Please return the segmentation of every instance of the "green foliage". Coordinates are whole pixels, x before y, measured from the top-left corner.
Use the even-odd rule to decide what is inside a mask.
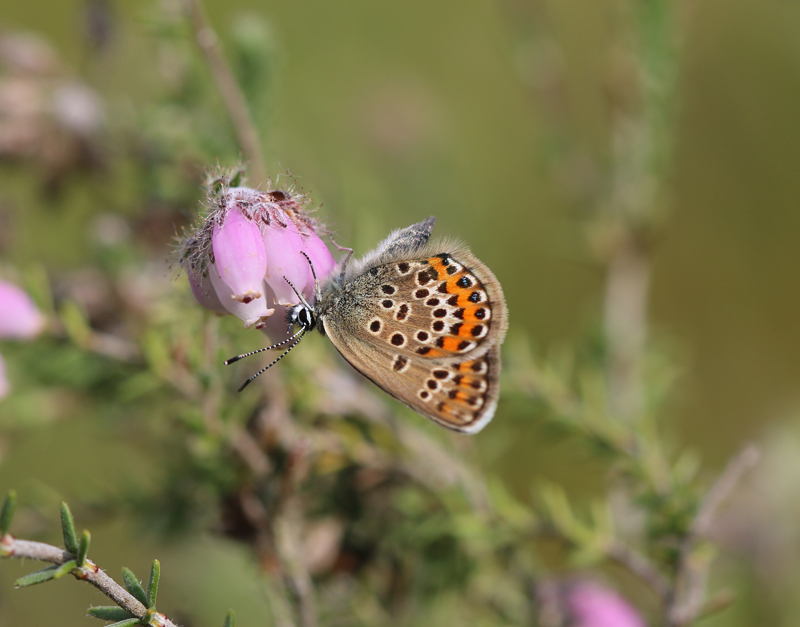
[[[139,621],[123,608],[115,606],[93,606],[88,609],[88,613],[93,617],[104,620],[117,621],[123,621],[132,619],[137,622]]]
[[[76,555],[79,553],[79,544],[73,516],[67,502],[62,502],[60,511],[61,515],[61,519],[62,533],[65,547],[67,551]]]
[[[77,565],[81,568],[85,565],[89,547],[91,538],[90,533],[86,530],[84,530],[81,535],[78,548],[77,555]]]
[[[17,495],[14,490],[10,490],[7,495],[0,510],[0,537],[8,533],[12,523],[16,507],[17,499]]]
[[[15,587],[19,588],[34,585],[55,579],[61,565],[52,565],[19,578],[15,582]],[[77,564],[73,561],[68,562],[71,568],[74,568]]]
[[[106,578],[93,579],[97,571],[97,566],[91,564],[87,565],[86,557],[90,543],[90,533],[84,530],[79,540],[76,536],[74,519],[68,505],[62,501],[61,510],[62,529],[67,550],[76,554],[76,559],[54,564],[19,578],[14,585],[19,588],[31,586],[60,578],[67,574],[73,574],[79,579],[89,579],[102,591],[112,598],[118,599],[123,590]],[[163,616],[156,611],[155,607],[160,576],[160,565],[157,559],[153,561],[146,592],[133,572],[127,568],[122,569],[123,580],[125,588],[134,598],[147,608],[142,616],[136,616],[123,607],[113,606],[91,606],[88,611],[89,615],[107,621],[115,621],[113,625],[165,625]],[[51,560],[60,558],[63,554],[55,548],[43,544],[26,542],[19,544],[14,538],[6,537],[3,556]],[[6,498],[6,505],[15,498]]]
[[[154,560],[151,567],[150,575],[147,586],[146,597],[144,603],[148,608],[153,609],[155,608],[156,604],[158,588],[160,577],[160,563],[158,560]]]
[[[126,589],[138,600],[147,607],[151,607],[148,597],[139,581],[131,570],[127,568],[123,568],[122,572],[123,574],[123,579]]]

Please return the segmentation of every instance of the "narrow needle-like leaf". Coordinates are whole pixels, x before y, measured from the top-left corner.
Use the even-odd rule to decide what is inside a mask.
[[[18,588],[25,587],[49,581],[55,577],[58,566],[56,565],[52,565],[19,578],[15,582],[15,587]]]
[[[95,606],[88,609],[88,614],[96,618],[104,620],[122,621],[130,619],[140,620],[123,608],[116,606]]]
[[[70,560],[58,566],[55,570],[54,579],[58,579],[69,573],[78,566],[76,560]]]
[[[151,609],[154,609],[156,605],[157,593],[160,577],[160,563],[156,558],[151,567],[150,576],[147,587],[147,601],[146,606]]]
[[[62,501],[61,508],[61,516],[62,532],[64,540],[64,544],[67,551],[76,555],[78,554],[79,545],[73,516],[67,503]]]
[[[78,548],[77,552],[78,564],[79,567],[84,567],[90,543],[91,536],[88,530],[84,530],[81,537]]]
[[[130,569],[123,567],[122,571],[124,583],[127,590],[132,595],[144,605],[147,606],[148,602],[147,596],[141,584],[135,575]]]

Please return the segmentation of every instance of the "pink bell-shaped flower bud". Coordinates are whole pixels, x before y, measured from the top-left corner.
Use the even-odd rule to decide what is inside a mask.
[[[616,592],[596,583],[586,581],[582,581],[570,586],[567,595],[567,606],[569,614],[572,620],[570,624],[576,627],[646,627],[644,622],[634,608]]]
[[[267,257],[267,268],[265,280],[275,295],[275,303],[284,306],[292,306],[298,304],[300,300],[292,287],[287,281],[291,282],[297,292],[302,293],[311,279],[310,266],[308,260],[301,252],[304,248],[304,242],[295,225],[284,215],[285,228],[276,220],[264,230],[263,242]]]
[[[331,272],[336,264],[329,250],[321,238],[314,233],[311,233],[304,237],[304,250],[309,257],[313,265],[313,269],[318,281],[322,282]],[[314,285],[313,276],[307,287],[305,294],[307,298],[313,297],[313,293]]]
[[[10,390],[10,385],[6,375],[5,362],[0,354],[0,400],[7,396]]]
[[[260,229],[257,223],[242,212],[235,204],[224,216],[221,223],[214,224],[213,233],[211,238],[215,264],[219,275],[231,291],[233,300],[246,304],[263,296],[262,284],[267,268],[267,257]]]
[[[267,335],[270,339],[270,344],[279,341],[288,337],[293,331],[287,321],[285,308],[278,308],[275,315],[272,315],[259,329]],[[275,304],[275,297],[269,285],[265,281],[264,285],[266,293],[267,303]]]
[[[186,272],[193,295],[199,304],[208,309],[221,315],[227,315],[229,312],[223,306],[210,280],[208,270],[204,274],[194,273],[190,268],[188,263],[184,263],[184,268]]]
[[[20,288],[13,284],[0,280],[0,338],[9,339],[31,339],[40,333],[44,328],[46,320],[28,295]]]
[[[263,289],[259,290],[260,296],[245,303],[235,299],[232,289],[223,281],[213,263],[208,268],[208,277],[216,293],[223,308],[244,321],[245,328],[255,327],[262,328],[267,319],[276,311],[272,308],[268,308],[266,298]]]

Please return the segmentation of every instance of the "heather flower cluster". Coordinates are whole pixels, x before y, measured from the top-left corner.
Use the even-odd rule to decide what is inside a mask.
[[[264,329],[279,307],[290,307],[300,303],[299,292],[311,303],[314,295],[314,279],[311,267],[319,280],[329,275],[335,265],[332,255],[320,237],[322,229],[305,211],[306,198],[290,189],[264,192],[245,187],[227,185],[225,177],[212,180],[209,204],[211,208],[180,244],[180,262],[188,277],[193,294],[201,305],[219,314],[232,314],[243,320],[246,328]],[[276,319],[283,323],[282,309]]]
[[[32,339],[42,331],[46,322],[45,318],[40,312],[29,296],[22,289],[11,283],[0,280],[0,339],[25,340]],[[10,387],[6,374],[5,364],[0,354],[0,400],[10,392]]]

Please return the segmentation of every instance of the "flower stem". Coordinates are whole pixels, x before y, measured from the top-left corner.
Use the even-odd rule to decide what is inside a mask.
[[[249,170],[259,184],[267,181],[266,169],[259,141],[258,134],[244,96],[221,49],[217,35],[208,22],[201,0],[186,0],[188,15],[197,43],[204,56],[233,123],[242,149],[249,162]]]
[[[84,567],[77,569],[80,573],[73,571],[76,577],[89,583],[95,587],[121,607],[138,618],[142,618],[148,613],[148,609],[132,595],[87,558]],[[59,565],[75,559],[73,554],[54,546],[39,542],[17,539],[7,533],[0,540],[0,554],[4,557],[10,557],[48,562]],[[159,613],[158,618],[160,627],[178,627],[174,623]]]

